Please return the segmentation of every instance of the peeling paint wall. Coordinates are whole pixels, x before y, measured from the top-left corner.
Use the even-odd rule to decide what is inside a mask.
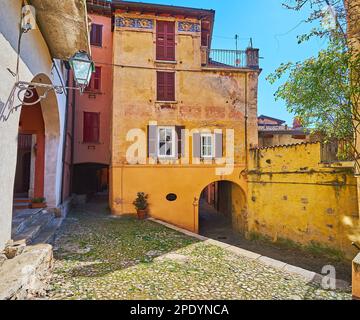
[[[343,253],[349,258],[353,258],[355,253],[348,236],[351,231],[344,225],[342,220],[346,215],[356,220],[358,216],[356,181],[351,167],[332,166],[320,163],[320,143],[303,144],[254,150],[251,151],[248,179],[249,188],[248,199],[248,214],[249,232],[255,232],[269,237],[275,241],[281,238],[291,240],[301,244],[308,245],[312,243],[317,243],[329,248],[335,249]]]
[[[176,63],[164,63],[155,61],[156,20],[178,21],[170,17],[140,16],[141,18],[154,19],[154,27],[149,30],[134,30],[130,28],[117,28],[114,32],[114,73],[112,139],[111,196],[111,209],[114,214],[123,214],[136,213],[132,204],[137,192],[144,191],[150,195],[150,215],[193,231],[197,231],[197,204],[201,191],[212,182],[222,180],[234,181],[246,192],[246,182],[239,174],[246,166],[245,131],[245,109],[248,108],[248,144],[257,145],[257,92],[258,72],[247,70],[224,70],[213,68],[205,68],[201,66],[201,33],[176,33]],[[195,129],[235,129],[235,170],[231,176],[220,177],[215,174],[216,165],[141,165],[133,166],[127,165],[125,157],[127,149],[133,143],[125,141],[129,129],[140,128],[146,133],[149,121],[157,121],[158,125],[178,125],[190,130]],[[162,103],[156,101],[156,70],[176,71],[176,103]],[[178,200],[169,203],[165,198],[168,193],[178,194]],[[139,15],[123,14],[122,15],[139,18]],[[190,138],[189,144],[190,156],[192,143]]]
[[[45,145],[46,149],[45,162],[45,194],[49,205],[55,206],[59,205],[62,168],[62,142],[66,104],[66,96],[52,93],[41,102],[45,125],[46,140]],[[17,141],[21,108],[14,112],[6,122],[0,121],[0,191],[1,195],[0,202],[0,251],[11,237],[11,226],[13,210],[13,190],[17,160]],[[11,1],[0,0],[0,57],[0,105],[5,104],[16,81],[7,68],[14,72],[16,68],[17,56],[18,34],[22,1],[18,0]],[[62,75],[58,75],[56,71],[52,69],[53,63],[46,43],[39,28],[22,35],[19,75],[20,81],[50,83],[58,85],[65,82]],[[60,64],[56,60],[56,66],[60,69]],[[16,99],[15,103],[21,103]],[[56,136],[54,130],[56,126]]]

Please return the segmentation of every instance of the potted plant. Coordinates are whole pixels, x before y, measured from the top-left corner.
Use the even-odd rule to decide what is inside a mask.
[[[148,195],[142,192],[137,193],[137,197],[133,203],[137,211],[138,218],[139,220],[143,220],[146,218],[148,206]]]
[[[38,197],[40,198],[35,198],[31,199],[31,208],[35,209],[40,208],[46,208],[47,204],[46,203],[46,199],[43,197]]]

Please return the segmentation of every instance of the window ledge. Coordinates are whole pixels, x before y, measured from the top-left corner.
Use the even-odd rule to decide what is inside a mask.
[[[155,63],[164,64],[175,64],[179,63],[177,61],[163,60],[155,60]]]
[[[85,141],[81,142],[81,144],[86,145],[100,145],[103,143],[99,142],[83,142]]]
[[[101,95],[104,93],[102,92],[97,90],[91,91],[93,90],[87,90],[83,92],[85,93],[83,94],[90,94],[97,95]]]
[[[155,103],[160,104],[178,104],[178,101],[162,101],[156,100]]]

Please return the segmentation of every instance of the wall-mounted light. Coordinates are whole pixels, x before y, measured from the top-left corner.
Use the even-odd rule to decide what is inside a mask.
[[[78,51],[69,61],[69,62],[74,74],[74,78],[77,85],[82,93],[88,85],[89,85],[91,78],[93,72],[95,72],[95,67],[93,62],[87,52],[82,51]]]

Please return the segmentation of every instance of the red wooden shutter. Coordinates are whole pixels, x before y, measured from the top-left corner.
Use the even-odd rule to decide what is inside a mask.
[[[156,53],[156,60],[162,60],[175,61],[175,22],[157,21],[157,30]]]
[[[157,72],[157,100],[160,101],[175,101],[175,73],[173,72]]]
[[[166,80],[165,76],[166,76],[165,72],[157,72],[157,100],[160,101],[166,101]]]
[[[91,114],[87,112],[84,112],[84,116],[83,131],[83,142],[89,142],[90,140],[90,129],[89,131],[90,126]]]
[[[166,60],[165,45],[165,22],[161,21],[157,21],[157,32],[156,51],[156,59],[159,60]]]
[[[166,25],[166,59],[170,61],[175,61],[175,23],[173,22],[167,22]]]
[[[95,143],[99,142],[100,124],[100,115],[99,113],[89,112],[84,112],[84,117],[83,138],[83,142],[88,143]]]
[[[96,90],[100,91],[101,89],[101,67],[96,67],[95,70],[95,74],[92,76],[94,77],[93,80],[93,89]]]
[[[91,45],[100,46],[102,46],[102,30],[103,26],[98,24],[92,24],[91,29],[90,39]]]

